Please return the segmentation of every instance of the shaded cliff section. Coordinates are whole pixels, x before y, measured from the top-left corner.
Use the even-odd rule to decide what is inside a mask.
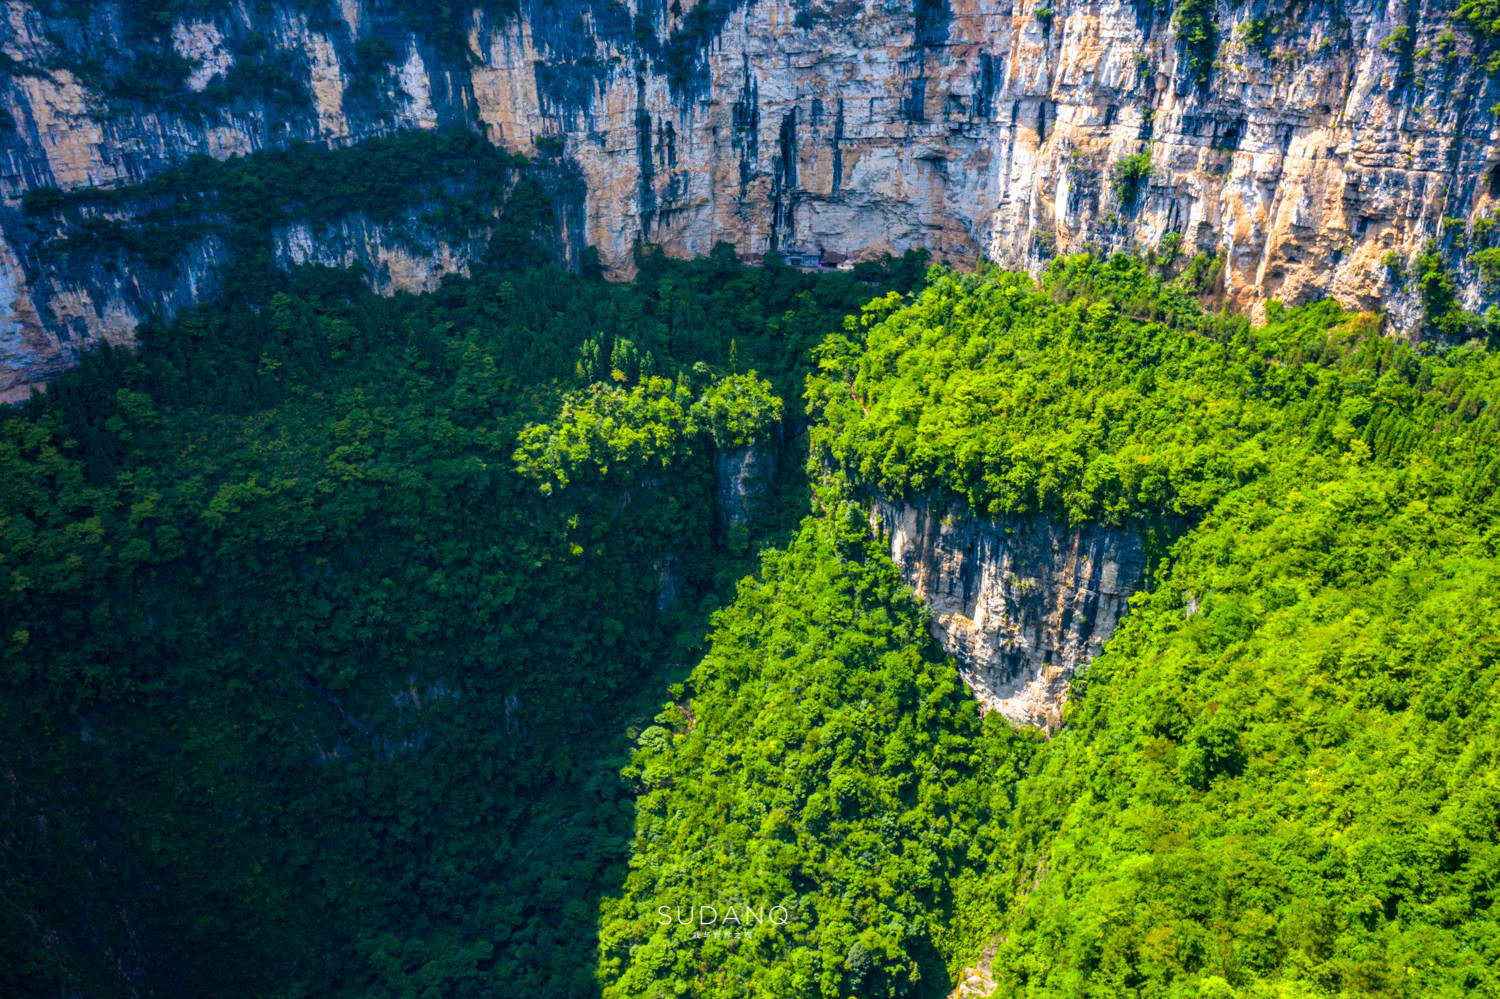
[[[962,503],[937,500],[898,503],[878,498],[870,504],[871,530],[889,545],[892,559],[932,615],[933,632],[957,665],[983,709],[997,711],[1014,723],[1053,731],[1060,725],[1072,677],[1098,655],[1126,612],[1129,597],[1144,585],[1147,561],[1143,536],[1127,529],[1094,525],[1069,528],[1040,516],[1017,516],[985,521],[970,516]]]
[[[470,129],[501,149],[571,163],[585,192],[576,209],[580,245],[596,246],[607,269],[628,275],[637,243],[656,242],[674,255],[703,255],[722,239],[750,258],[774,249],[800,261],[871,257],[921,246],[960,262],[984,254],[1005,265],[1035,269],[1060,252],[1130,249],[1220,257],[1216,286],[1241,308],[1331,295],[1358,309],[1386,305],[1396,328],[1416,332],[1424,323],[1419,297],[1400,264],[1436,240],[1470,309],[1492,298],[1473,255],[1500,237],[1493,215],[1500,206],[1500,86],[1486,68],[1493,40],[1465,29],[1443,1],[1347,0],[1326,3],[949,0],[700,0],[696,2],[503,0],[448,8],[394,0],[85,4],[8,2],[0,29],[0,362],[17,385],[67,365],[78,340],[124,339],[151,307],[201,295],[205,266],[189,260],[175,271],[73,282],[67,263],[28,256],[21,197],[31,189],[135,186],[199,153],[219,160],[303,141],[334,148],[405,130]],[[432,241],[433,268],[393,267],[390,288],[412,290],[467,255],[464,246]],[[315,245],[338,236],[297,234],[290,253],[341,261],[352,253]],[[350,245],[370,242],[356,224]]]
[[[291,272],[306,265],[348,269],[380,293],[432,291],[449,274],[468,275],[476,264],[521,268],[546,262],[578,269],[583,261],[581,218],[584,190],[579,176],[560,161],[507,154],[469,130],[403,133],[337,149],[300,143],[222,162],[199,156],[126,187],[34,188],[0,216],[20,217],[0,253],[0,281],[8,281],[13,303],[29,307],[34,322],[0,337],[0,402],[24,398],[33,384],[76,364],[80,352],[99,342],[131,343],[138,323],[148,318],[171,319],[180,310],[216,296],[260,302],[288,283]]]

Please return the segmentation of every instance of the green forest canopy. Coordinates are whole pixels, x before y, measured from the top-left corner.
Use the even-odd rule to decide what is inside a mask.
[[[426,296],[375,297],[343,273],[300,271],[255,307],[205,308],[145,331],[140,354],[105,351],[1,424],[0,749],[11,764],[0,846],[0,985],[19,994],[122,994],[125,974],[176,995],[941,996],[986,951],[1004,995],[1466,995],[1497,992],[1500,781],[1496,764],[1496,357],[1480,345],[1426,351],[1380,336],[1375,322],[1325,303],[1271,313],[1267,326],[1204,312],[1190,294],[1130,258],[1061,260],[1043,276],[935,273],[914,299],[911,261],[858,279],[644,255],[637,282],[617,287],[544,268],[487,270]],[[860,512],[869,496],[959,496],[987,517],[1034,513],[1143,531],[1153,540],[1154,574],[1104,653],[1076,683],[1065,727],[1048,742],[980,714]],[[805,390],[815,504],[794,475],[738,533],[716,516],[714,455],[772,437]],[[659,905],[785,905],[789,922],[707,940],[656,920]]]
[[[1500,796],[1495,705],[1497,590],[1495,356],[1475,345],[1429,354],[1380,336],[1374,323],[1325,303],[1272,314],[1266,327],[1211,314],[1135,260],[1077,258],[1057,263],[1038,284],[1020,274],[939,275],[915,301],[878,300],[823,344],[807,393],[814,420],[811,465],[824,511],[716,616],[709,650],[676,702],[641,736],[629,774],[640,784],[631,874],[604,907],[600,970],[606,996],[698,995],[942,996],[959,968],[990,951],[1001,996],[1475,995],[1497,992]],[[1074,523],[1100,520],[1155,532],[1158,569],[1102,655],[1076,684],[1064,729],[1045,744],[978,720],[953,671],[924,639],[920,613],[849,501],[875,493],[922,498],[956,493],[991,517],[1039,510]],[[794,920],[724,940],[654,918],[692,903],[784,904]]]
[[[805,351],[873,288],[849,274],[817,278],[776,264],[744,269],[725,254],[681,264],[647,253],[637,282],[617,286],[548,268],[478,270],[430,295],[378,298],[349,273],[310,269],[276,280],[263,300],[205,307],[142,331],[140,353],[103,349],[24,408],[0,414],[0,754],[6,761],[6,807],[0,811],[0,993],[114,995],[139,987],[180,996],[417,995],[590,995],[600,895],[622,875],[634,803],[620,776],[628,735],[697,655],[705,618],[748,567],[743,552],[807,509],[793,475],[756,521],[727,531],[716,513],[714,452],[778,436],[782,404],[770,385],[801,384]],[[917,260],[862,272],[879,289],[923,271]],[[592,416],[621,404],[615,423]]]

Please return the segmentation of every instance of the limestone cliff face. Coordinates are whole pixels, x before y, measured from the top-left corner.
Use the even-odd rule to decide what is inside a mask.
[[[1500,98],[1470,40],[1436,0],[1349,0],[1285,7],[1226,0],[1214,10],[1213,66],[1196,69],[1165,4],[1103,0],[742,0],[521,1],[518,15],[458,14],[452,23],[414,31],[391,6],[286,0],[250,5],[211,2],[164,33],[142,32],[116,4],[60,8],[10,0],[0,21],[0,49],[7,58],[0,102],[12,125],[0,138],[0,360],[15,385],[66,364],[80,342],[125,337],[144,312],[204,283],[206,268],[190,265],[156,283],[121,275],[122,288],[79,286],[46,259],[29,259],[19,195],[38,186],[118,185],[138,181],[197,152],[221,158],[300,140],[339,145],[401,129],[466,125],[500,145],[527,152],[541,136],[559,141],[587,185],[581,233],[617,274],[628,272],[635,242],[660,242],[671,254],[700,254],[725,239],[750,256],[774,248],[802,258],[829,251],[863,257],[922,245],[958,261],[983,253],[1005,264],[1036,267],[1060,251],[1155,246],[1175,232],[1184,251],[1222,254],[1224,291],[1241,306],[1330,294],[1365,309],[1388,299],[1398,329],[1417,325],[1417,306],[1380,263],[1388,251],[1408,255],[1433,237],[1445,248],[1470,306],[1483,292],[1460,244],[1500,198],[1500,133],[1489,110]],[[415,262],[389,267],[390,287],[422,286],[440,271],[462,268],[462,249],[427,247]],[[1114,183],[1115,165],[1144,153],[1152,169],[1138,184]],[[141,58],[170,49],[183,62],[180,80]],[[306,257],[348,257],[303,246]]]
[[[1124,614],[1129,596],[1144,584],[1145,560],[1141,536],[1126,530],[1096,526],[1068,529],[1040,517],[1014,517],[984,522],[968,516],[961,505],[891,503],[883,500],[871,504],[871,529],[889,543],[893,560],[932,614],[934,631],[985,709],[997,711],[1016,723],[1054,729],[1059,725],[1072,676],[1098,654]]]
[[[720,516],[726,525],[731,526],[747,522],[755,511],[758,504],[773,487],[778,465],[778,450],[772,442],[759,445],[717,452],[715,456],[715,465]]]

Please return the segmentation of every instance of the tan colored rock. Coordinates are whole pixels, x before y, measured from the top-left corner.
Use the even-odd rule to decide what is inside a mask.
[[[174,52],[192,64],[187,83],[188,89],[200,94],[214,79],[225,75],[233,65],[233,56],[225,46],[224,35],[217,25],[205,22],[179,22],[173,26],[171,34]]]
[[[1057,252],[1154,248],[1169,232],[1182,236],[1183,251],[1222,255],[1224,292],[1254,315],[1271,296],[1293,303],[1328,294],[1361,310],[1385,306],[1397,331],[1419,325],[1419,304],[1392,283],[1380,261],[1389,250],[1409,256],[1439,233],[1445,215],[1470,222],[1493,209],[1500,144],[1480,65],[1461,32],[1456,59],[1419,59],[1412,82],[1398,81],[1398,59],[1381,45],[1405,15],[1399,3],[1350,0],[1333,16],[1282,18],[1270,52],[1253,51],[1237,30],[1256,10],[1239,2],[1220,6],[1217,62],[1206,92],[1187,79],[1167,13],[1123,0],[1055,1],[1050,26],[1036,19],[1034,0],[950,0],[919,26],[911,4],[849,0],[744,0],[702,44],[685,76],[639,48],[630,21],[589,6],[523,2],[521,16],[501,23],[476,10],[465,26],[471,56],[443,54],[375,8],[343,0],[330,27],[286,6],[237,6],[217,19],[184,22],[173,29],[173,46],[193,62],[191,88],[226,70],[235,39],[255,29],[306,68],[312,98],[304,111],[236,106],[208,115],[112,108],[51,57],[50,26],[38,7],[10,0],[0,21],[2,51],[37,72],[11,74],[0,95],[19,127],[0,162],[0,192],[13,199],[30,187],[127,183],[197,153],[223,157],[293,140],[343,143],[390,130],[466,122],[506,148],[532,153],[537,136],[561,136],[587,187],[579,238],[597,246],[617,277],[629,274],[634,244],[655,241],[677,256],[705,253],[723,239],[751,258],[769,249],[869,257],[921,245],[962,264],[984,254],[1006,265],[1036,269]],[[0,309],[0,325],[24,327],[44,370],[68,353],[51,289],[78,285],[30,254],[18,214],[0,220],[22,267],[8,278],[33,310]],[[379,108],[350,107],[345,88],[355,34],[378,29],[400,53]],[[100,289],[89,331],[137,322],[154,291],[143,285],[123,311]],[[1134,204],[1123,204],[1110,179],[1115,163],[1148,152],[1153,171]],[[1457,251],[1451,257],[1470,308],[1485,297],[1477,275]],[[1422,13],[1415,45],[1420,52],[1450,26],[1445,13]],[[654,24],[662,51],[693,6]]]

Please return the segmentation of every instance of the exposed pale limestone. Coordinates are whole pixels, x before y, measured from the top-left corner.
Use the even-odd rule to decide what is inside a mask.
[[[0,404],[21,401],[29,396],[29,386],[20,373],[39,370],[43,367],[49,354],[55,354],[55,344],[42,333],[42,327],[22,277],[21,265],[8,241],[0,235]]]
[[[415,42],[413,42],[404,61],[397,70],[397,78],[400,91],[405,97],[404,123],[408,127],[431,128],[437,125],[437,116],[432,99],[432,90],[425,63]]]
[[[725,523],[731,526],[745,523],[750,520],[756,508],[773,486],[778,462],[778,454],[774,445],[764,444],[723,451],[716,454],[715,461],[720,515]]]
[[[337,53],[329,36],[319,33],[310,33],[306,38],[306,48],[309,68],[310,86],[320,134],[327,138],[341,138],[348,134],[348,126],[343,109],[345,81]]]
[[[388,230],[356,215],[337,224],[314,228],[305,224],[295,224],[274,234],[274,253],[279,262],[289,265],[316,264],[337,267],[362,266],[373,288],[381,294],[428,292],[435,289],[447,274],[468,274],[469,262],[480,248],[465,244],[449,244],[438,239],[406,240],[394,238]]]
[[[193,64],[190,89],[222,71],[240,39],[256,31],[306,72],[310,97],[305,109],[235,105],[190,111],[111,106],[52,57],[56,26],[36,6],[9,0],[0,29],[2,51],[27,68],[0,82],[0,101],[18,123],[0,158],[0,192],[136,181],[195,152],[224,157],[297,140],[343,143],[396,129],[466,123],[507,148],[532,154],[537,136],[560,136],[587,189],[577,239],[596,245],[616,276],[629,274],[634,244],[655,241],[677,256],[704,253],[725,239],[750,258],[772,248],[812,256],[827,250],[862,258],[922,245],[962,263],[982,255],[1033,271],[1058,252],[1156,247],[1171,232],[1182,236],[1182,251],[1221,254],[1227,296],[1253,313],[1271,296],[1293,303],[1328,293],[1357,308],[1385,307],[1397,330],[1414,330],[1421,316],[1410,289],[1395,287],[1380,259],[1391,250],[1409,256],[1441,231],[1444,216],[1471,222],[1495,209],[1500,150],[1491,86],[1462,31],[1455,58],[1421,57],[1409,81],[1383,42],[1407,16],[1395,0],[1350,0],[1331,12],[1278,20],[1270,51],[1251,49],[1239,30],[1258,9],[1238,0],[1220,6],[1217,60],[1207,89],[1188,79],[1167,10],[1124,0],[1056,0],[1050,21],[1038,20],[1034,0],[936,0],[919,4],[830,0],[744,0],[675,74],[661,57],[686,17],[648,5],[660,45],[643,52],[632,18],[606,5],[521,2],[520,15],[502,20],[476,10],[465,23],[469,54],[441,51],[386,12],[342,0],[330,25],[276,1],[178,25],[171,41]],[[45,369],[68,352],[48,289],[71,283],[30,252],[23,220],[14,212],[0,219],[23,272],[7,280],[28,290],[31,314],[0,307],[0,326],[22,324]],[[377,31],[397,47],[387,89],[352,106],[346,84],[357,34]],[[1147,152],[1153,171],[1132,203],[1123,203],[1110,174],[1126,155]],[[1415,49],[1423,53],[1451,26],[1446,8],[1419,5]],[[1466,305],[1481,305],[1485,289],[1458,249],[1449,254]],[[143,312],[104,308],[107,290],[92,312],[133,325]]]
[[[224,35],[216,24],[206,22],[179,22],[173,25],[171,34],[174,52],[193,65],[187,80],[187,87],[194,92],[201,93],[215,78],[225,75],[233,65],[233,55],[226,49]]]
[[[959,664],[961,674],[984,709],[997,711],[1013,722],[1053,730],[1060,724],[1071,678],[1098,654],[1125,612],[1129,596],[1143,584],[1145,569],[1144,545],[1138,533],[1095,525],[1069,529],[1040,517],[1010,517],[992,521],[975,520],[960,504],[875,502],[871,507],[871,529],[889,544],[892,558],[932,615],[934,635]]]
[[[357,36],[360,32],[363,21],[363,8],[361,0],[339,0],[340,14],[351,36]]]

